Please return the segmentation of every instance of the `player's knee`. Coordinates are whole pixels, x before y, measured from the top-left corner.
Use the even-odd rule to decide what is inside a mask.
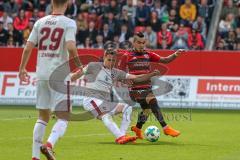
[[[122,112],[124,113],[125,112],[132,113],[132,106],[130,106],[126,104],[123,109]]]
[[[50,111],[46,110],[39,110],[39,119],[47,123],[49,122],[50,116]]]
[[[149,116],[151,112],[151,109],[144,109],[143,112],[144,115]]]
[[[108,124],[111,120],[112,122],[112,116],[108,114],[105,114],[101,116],[101,120],[105,123],[103,124]]]
[[[153,94],[149,94],[146,98],[147,105],[148,104],[150,104],[152,100],[156,99],[154,95]]]
[[[70,113],[69,112],[61,111],[56,111],[55,113],[57,118],[59,119],[63,119],[64,120],[69,121],[70,117]]]

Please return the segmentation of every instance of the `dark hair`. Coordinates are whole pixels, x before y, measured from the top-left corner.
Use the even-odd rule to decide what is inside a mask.
[[[134,35],[141,38],[144,38],[144,34],[142,32],[138,32]]]
[[[65,4],[65,3],[69,1],[67,0],[53,0],[54,5],[58,5],[57,6]]]
[[[104,53],[104,55],[117,55],[117,51],[115,49],[111,48],[107,48]]]
[[[142,38],[144,38],[144,34],[142,32],[138,32],[134,34],[134,41],[133,39],[134,43],[136,41],[137,37]]]

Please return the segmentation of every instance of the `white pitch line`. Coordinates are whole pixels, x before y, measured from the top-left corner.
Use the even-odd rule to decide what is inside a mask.
[[[38,117],[19,117],[15,118],[10,118],[0,119],[0,121],[8,121],[21,120],[35,119]]]
[[[73,138],[88,137],[97,136],[101,137],[108,136],[112,135],[109,133],[102,133],[98,134],[91,134],[79,135],[65,136],[62,138],[71,138],[69,139]],[[29,136],[27,137],[16,137],[5,139],[7,138],[0,138],[0,142],[4,140],[11,141],[17,141],[21,140],[19,141],[24,140],[30,140],[33,138]]]

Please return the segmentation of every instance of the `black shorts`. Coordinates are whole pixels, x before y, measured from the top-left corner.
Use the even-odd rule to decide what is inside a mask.
[[[150,93],[154,94],[153,93],[151,89],[141,89],[139,90],[131,90],[130,89],[129,94],[132,100],[140,104],[141,108],[144,109],[150,109],[149,103],[148,105],[146,99],[146,98]]]

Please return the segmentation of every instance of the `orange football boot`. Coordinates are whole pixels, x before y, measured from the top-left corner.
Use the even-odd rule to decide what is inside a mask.
[[[173,137],[176,137],[180,135],[180,131],[174,129],[168,125],[167,126],[163,128],[164,133],[165,135],[169,135]]]
[[[119,144],[127,144],[125,143],[136,141],[137,137],[135,136],[128,136],[124,135],[126,136],[122,136],[116,139],[115,142]]]
[[[141,129],[137,128],[136,126],[132,126],[131,129],[134,133],[135,131],[136,136],[140,139],[144,139],[144,137]]]

